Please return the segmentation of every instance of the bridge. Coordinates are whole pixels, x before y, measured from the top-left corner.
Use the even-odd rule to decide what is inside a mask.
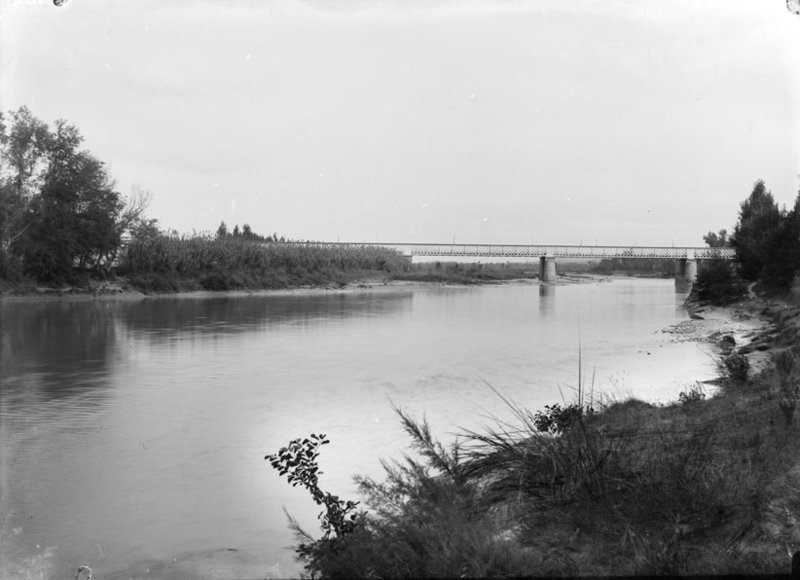
[[[691,282],[696,279],[698,259],[712,259],[733,260],[736,252],[731,248],[687,247],[641,246],[529,245],[485,244],[380,243],[331,242],[319,242],[312,245],[335,247],[378,247],[392,249],[406,256],[445,257],[518,258],[540,258],[540,280],[551,281],[556,278],[556,258],[591,259],[618,258],[649,259],[674,259],[676,280]]]

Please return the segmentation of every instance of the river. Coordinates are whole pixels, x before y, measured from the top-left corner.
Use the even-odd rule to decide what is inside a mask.
[[[166,561],[190,551],[232,548],[248,551],[263,563],[266,577],[296,573],[284,508],[313,532],[318,509],[302,489],[289,487],[263,458],[296,437],[325,432],[332,443],[323,448],[321,487],[345,497],[356,497],[352,474],[381,475],[380,459],[397,457],[408,445],[391,404],[428,419],[435,434],[448,443],[461,428],[477,429],[511,413],[488,385],[531,410],[574,397],[580,359],[587,389],[596,396],[668,401],[694,382],[715,376],[710,346],[676,341],[662,330],[688,317],[672,280],[618,278],[610,281],[556,286],[517,283],[469,287],[398,286],[359,291],[210,297],[164,297],[136,300],[1,302],[0,487],[0,574],[69,579],[81,563],[93,567],[97,579],[142,562]]]

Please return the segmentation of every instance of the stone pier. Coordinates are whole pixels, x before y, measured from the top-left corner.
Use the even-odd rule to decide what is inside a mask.
[[[540,264],[539,279],[543,282],[552,282],[556,280],[557,274],[555,257],[551,256],[545,256],[540,258]]]
[[[690,283],[695,281],[697,277],[697,262],[693,255],[687,255],[686,258],[677,259],[675,262],[675,277],[676,281],[688,282]]]

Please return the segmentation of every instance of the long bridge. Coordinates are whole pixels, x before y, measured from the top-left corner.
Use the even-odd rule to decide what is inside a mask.
[[[409,257],[474,257],[497,258],[540,258],[540,280],[551,281],[556,278],[556,258],[593,259],[616,258],[651,259],[674,259],[676,263],[675,271],[676,279],[689,282],[696,280],[697,259],[733,260],[736,252],[731,248],[645,246],[611,246],[508,244],[480,244],[392,243],[326,242],[307,242],[312,245],[334,247],[376,247],[392,249]]]

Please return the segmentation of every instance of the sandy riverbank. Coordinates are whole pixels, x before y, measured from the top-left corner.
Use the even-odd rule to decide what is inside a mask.
[[[700,303],[691,298],[684,304],[691,318],[664,330],[680,341],[686,340],[711,342],[719,347],[721,354],[741,354],[748,359],[753,375],[767,368],[770,363],[771,353],[774,349],[796,344],[800,335],[800,305],[788,298],[752,295],[749,297],[723,307]]]
[[[762,308],[751,298],[725,307],[699,304],[688,300],[685,306],[691,317],[662,330],[662,333],[671,335],[674,342],[704,342],[716,345],[718,354],[730,354],[744,349],[753,370],[757,371],[764,368],[768,358],[764,351],[748,351],[746,347],[761,336],[771,326],[770,318],[761,313]]]

